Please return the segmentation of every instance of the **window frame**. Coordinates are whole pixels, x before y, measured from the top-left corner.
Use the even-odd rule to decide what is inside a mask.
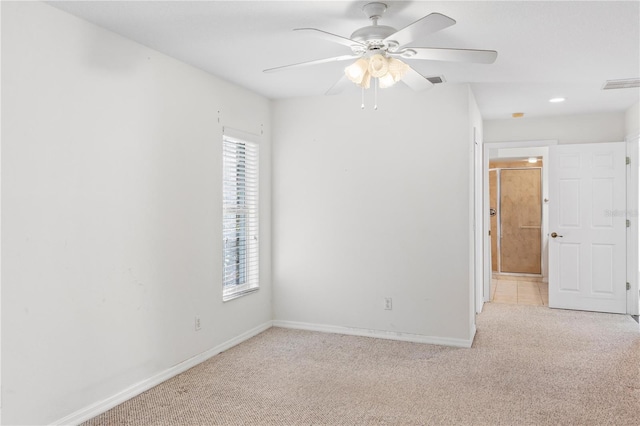
[[[257,136],[224,128],[222,140],[222,203],[222,300],[226,302],[258,291],[260,287],[259,252],[259,141]]]

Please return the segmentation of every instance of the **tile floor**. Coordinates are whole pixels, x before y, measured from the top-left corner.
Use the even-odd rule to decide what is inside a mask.
[[[530,305],[548,306],[548,283],[542,282],[535,278],[512,276],[493,276],[491,286],[491,303],[521,304]]]

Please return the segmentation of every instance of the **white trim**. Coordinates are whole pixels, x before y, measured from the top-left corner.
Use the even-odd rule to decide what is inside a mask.
[[[477,328],[474,323],[471,330],[472,332],[471,338],[467,340],[463,339],[437,337],[407,333],[349,327],[316,324],[292,321],[274,320],[272,325],[276,327],[339,334],[402,341],[447,346],[470,348],[473,342]]]
[[[486,297],[485,293],[484,278],[483,245],[483,235],[482,216],[483,204],[482,181],[483,162],[482,161],[483,152],[482,141],[478,138],[477,129],[474,125],[473,148],[473,169],[472,186],[471,190],[472,194],[472,202],[473,206],[471,211],[473,251],[470,255],[473,262],[472,273],[474,278],[472,278],[475,309],[475,314],[480,314],[483,309]],[[474,319],[471,325],[475,327],[475,315],[473,315]]]
[[[490,149],[511,148],[521,148],[544,147],[552,146],[558,144],[557,140],[552,139],[550,140],[545,140],[523,141],[515,141],[497,142],[485,141],[483,145]]]
[[[262,138],[261,135],[256,134],[242,130],[233,128],[228,126],[223,126],[222,129],[223,135],[233,139],[244,141],[252,142],[258,144],[260,144]]]
[[[462,346],[466,348],[471,348],[476,335],[477,329],[476,324],[474,323],[471,330],[471,337],[467,346]]]
[[[0,280],[0,366],[2,366],[1,353],[2,355],[2,342],[1,333],[2,327],[1,323],[2,313],[1,302],[2,286],[1,277]],[[0,368],[0,425],[2,425],[2,391],[2,373],[1,375],[2,368]],[[2,144],[0,138],[0,189],[1,187],[1,160]],[[0,277],[2,276],[1,269],[2,271],[1,258],[1,248],[0,251]],[[0,23],[2,20],[2,8],[0,5]],[[0,201],[0,223],[2,223],[1,216],[1,212],[2,210]],[[2,67],[0,58],[0,82],[1,80],[1,71]],[[0,134],[2,134],[1,129],[2,125],[0,119]],[[0,117],[2,116],[1,111],[1,101],[0,104]],[[0,242],[2,232],[0,226]],[[0,30],[0,46],[1,44],[1,32]],[[2,199],[0,190],[0,200]]]
[[[483,187],[484,205],[481,217],[476,219],[483,223],[483,256],[485,268],[484,274],[485,280],[485,294],[489,297],[485,297],[485,301],[489,301],[490,297],[490,291],[492,271],[490,255],[491,255],[491,239],[488,233],[490,228],[489,205],[489,172],[490,150],[495,149],[528,148],[542,148],[557,145],[558,140],[534,140],[532,141],[494,142],[489,142],[485,141],[483,145],[483,159],[484,165],[482,178],[483,180]],[[547,215],[543,206],[543,213],[542,246],[545,246]],[[543,159],[543,188],[545,188],[545,181],[548,180],[546,162],[548,162],[548,157]],[[544,273],[547,264],[543,263],[543,282],[548,280]],[[548,194],[545,192],[542,199],[548,198]]]
[[[51,424],[54,425],[77,425],[99,415],[116,406],[193,367],[211,358],[216,355],[233,347],[259,334],[272,327],[272,321],[269,321],[204,352],[186,360],[151,377],[131,386],[112,396],[81,409]]]
[[[640,134],[630,135],[625,138],[626,142],[626,154],[630,159],[631,163],[627,168],[627,217],[630,221],[630,226],[627,230],[627,280],[630,284],[630,289],[627,293],[627,313],[631,315],[637,315],[640,313],[639,286],[639,234],[640,230],[639,223],[640,218],[638,211],[640,207],[639,194],[639,173],[640,167],[639,163],[640,159],[639,147],[640,141]]]

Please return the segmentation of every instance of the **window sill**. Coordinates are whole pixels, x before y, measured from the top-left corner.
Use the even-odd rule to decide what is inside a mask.
[[[224,293],[223,294],[223,302],[228,302],[228,301],[236,299],[249,294],[257,292],[259,289],[259,287],[248,288],[250,289],[240,290],[236,290],[232,292]]]

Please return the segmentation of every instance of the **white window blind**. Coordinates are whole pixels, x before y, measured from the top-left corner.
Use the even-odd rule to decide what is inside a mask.
[[[258,173],[259,147],[257,143],[230,136],[226,130],[223,139],[223,281],[223,300],[229,300],[257,290],[259,286],[259,235],[258,198],[259,190]]]

